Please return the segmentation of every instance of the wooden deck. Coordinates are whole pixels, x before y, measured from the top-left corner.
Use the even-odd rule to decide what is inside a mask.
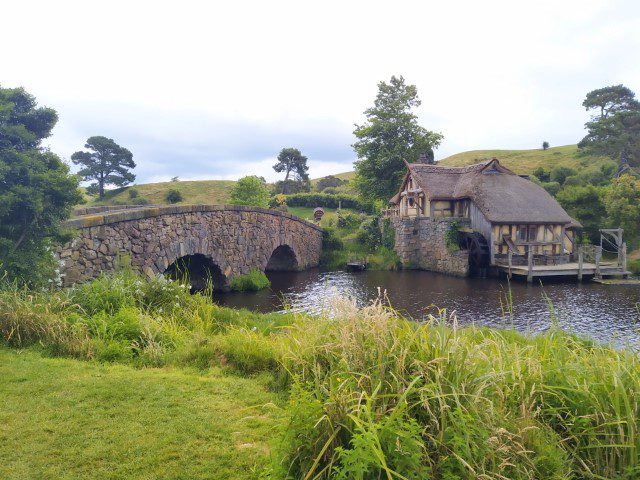
[[[528,265],[514,265],[510,267],[503,264],[494,264],[496,268],[510,276],[519,276],[528,277],[529,280],[536,277],[563,276],[572,276],[580,279],[583,276],[599,276],[599,277],[620,275],[625,276],[630,275],[631,272],[626,271],[615,262],[609,263],[601,262],[599,266],[594,263],[583,263],[581,272],[580,270],[580,264],[576,262],[557,265],[533,265],[530,272]]]

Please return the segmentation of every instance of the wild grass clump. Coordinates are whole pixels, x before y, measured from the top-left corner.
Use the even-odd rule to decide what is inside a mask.
[[[234,291],[258,291],[270,286],[270,282],[263,271],[253,267],[247,274],[234,276],[230,281],[230,288]]]
[[[638,425],[640,390],[640,363],[635,354],[589,343],[557,330],[530,339],[513,332],[472,327],[462,329],[445,327],[445,314],[424,324],[410,322],[379,303],[359,311],[354,303],[342,303],[332,319],[302,320],[291,327],[283,358],[285,369],[291,373],[290,422],[283,434],[281,461],[276,468],[276,478],[373,478],[504,479],[632,478],[640,472]]]

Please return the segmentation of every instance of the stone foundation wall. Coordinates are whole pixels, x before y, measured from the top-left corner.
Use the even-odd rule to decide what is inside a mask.
[[[392,217],[391,221],[395,231],[395,248],[404,267],[420,269],[444,273],[457,276],[465,276],[469,275],[468,251],[462,250],[455,252],[450,252],[447,248],[445,241],[445,234],[455,221],[461,228],[470,226],[469,219],[451,218],[439,218],[417,217],[410,218]]]
[[[133,267],[150,276],[165,272],[168,266],[180,258],[189,255],[201,254],[212,260],[228,278],[245,273],[256,267],[264,271],[274,250],[282,245],[288,245],[295,255],[295,268],[299,270],[318,265],[322,244],[322,228],[287,213],[254,207],[231,206],[188,205],[133,209],[101,215],[86,216],[69,221],[69,225],[78,229],[77,236],[57,252],[65,285],[86,281],[96,277],[103,271],[110,271],[116,266],[118,257],[125,253],[130,259]]]

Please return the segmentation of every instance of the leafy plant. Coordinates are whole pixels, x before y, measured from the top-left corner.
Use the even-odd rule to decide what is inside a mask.
[[[270,281],[262,271],[256,268],[250,270],[247,274],[234,276],[229,282],[231,290],[238,291],[257,291],[266,288],[270,286]]]
[[[180,191],[176,189],[170,189],[167,193],[165,198],[169,203],[174,204],[182,201],[183,197]]]

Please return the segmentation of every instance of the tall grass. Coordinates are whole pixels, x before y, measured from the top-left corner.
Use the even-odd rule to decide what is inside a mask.
[[[473,327],[461,328],[443,312],[420,324],[405,319],[379,301],[360,310],[352,300],[339,299],[323,316],[260,314],[217,307],[206,295],[189,295],[189,284],[158,279],[147,280],[125,271],[70,290],[35,293],[9,285],[0,288],[0,331],[3,341],[16,348],[38,344],[58,354],[141,365],[171,364],[205,369],[214,364],[233,369],[245,376],[265,372],[274,373],[273,387],[288,393],[288,425],[278,439],[274,464],[266,477],[300,479],[553,479],[607,478],[630,479],[640,476],[638,423],[640,388],[640,364],[635,352],[614,349],[572,336],[555,328],[543,335],[527,338],[513,331]],[[509,297],[505,298],[505,312],[511,312]]]

